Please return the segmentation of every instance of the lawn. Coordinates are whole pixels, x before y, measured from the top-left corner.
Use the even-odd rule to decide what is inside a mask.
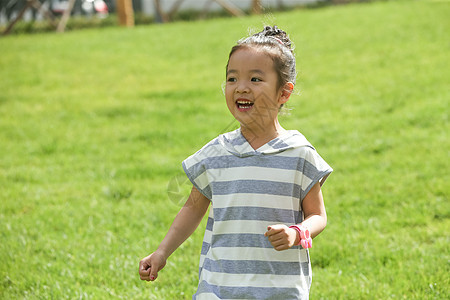
[[[283,127],[301,130],[334,169],[323,190],[328,214],[328,227],[315,241],[311,253],[313,268],[312,299],[448,299],[450,282],[449,230],[450,226],[448,117],[450,65],[448,34],[450,30],[450,4],[445,1],[388,1],[276,13],[270,15],[145,26],[132,29],[116,28],[76,31],[61,35],[55,34],[9,36],[0,39],[0,299],[189,299],[196,289],[199,257],[205,222],[173,255],[155,283],[139,281],[138,261],[157,247],[182,204],[181,197],[168,197],[168,185],[183,175],[181,161],[219,134],[237,127],[226,107],[221,89],[229,49],[250,29],[258,30],[266,23],[275,24],[289,32],[295,44],[298,69],[297,93],[289,100],[290,114],[282,117]],[[190,186],[182,182],[180,195],[184,195]]]

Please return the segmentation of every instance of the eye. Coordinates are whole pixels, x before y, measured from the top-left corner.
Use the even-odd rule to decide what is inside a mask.
[[[252,77],[251,80],[253,82],[260,82],[263,80],[260,78],[256,77]]]
[[[227,80],[227,82],[235,82],[238,80],[234,77],[228,77]]]

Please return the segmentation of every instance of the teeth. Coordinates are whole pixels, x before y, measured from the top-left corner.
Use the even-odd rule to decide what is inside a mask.
[[[250,105],[253,103],[250,101],[239,100],[238,99],[237,104],[242,105]]]

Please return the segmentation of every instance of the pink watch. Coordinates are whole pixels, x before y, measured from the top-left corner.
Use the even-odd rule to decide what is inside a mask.
[[[303,247],[301,248],[307,249],[312,247],[312,241],[309,230],[304,226],[300,225],[293,225],[289,227],[295,229],[299,234],[300,240],[298,244],[296,245],[300,245]]]

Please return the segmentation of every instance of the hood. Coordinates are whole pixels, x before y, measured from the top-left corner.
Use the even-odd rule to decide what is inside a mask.
[[[274,154],[282,152],[291,149],[306,146],[313,148],[312,146],[302,134],[296,130],[289,130],[284,134],[272,140],[255,150],[251,146],[242,134],[240,129],[220,135],[218,138],[219,143],[229,152],[234,155],[240,157],[244,157],[261,155]]]

